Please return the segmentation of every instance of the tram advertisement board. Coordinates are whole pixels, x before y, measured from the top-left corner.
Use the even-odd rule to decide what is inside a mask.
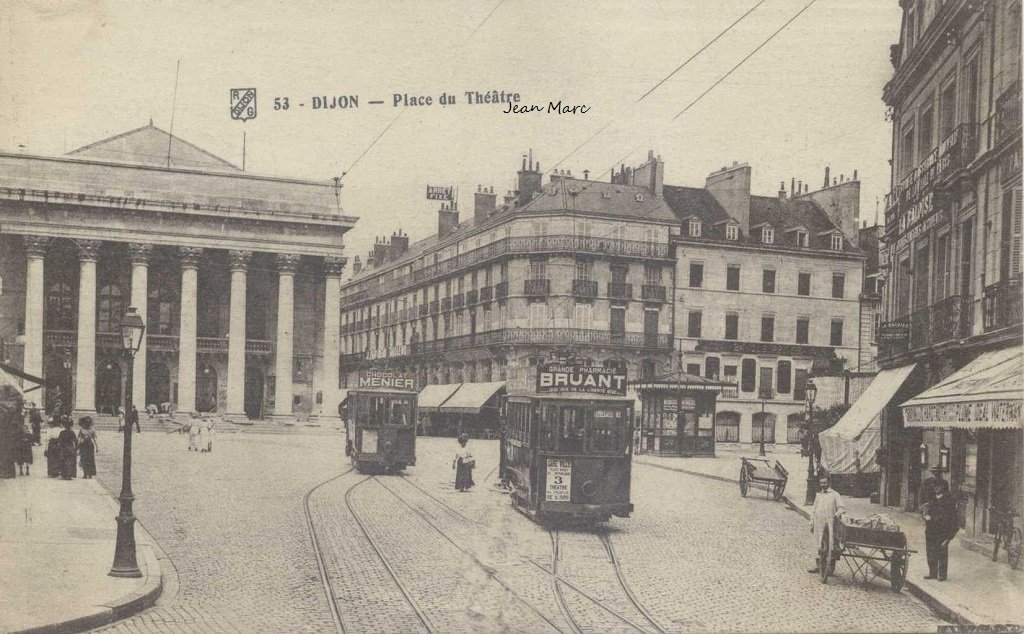
[[[406,390],[415,390],[415,380],[411,377],[389,370],[367,370],[358,374],[358,386],[361,388],[392,388]]]
[[[556,392],[578,392],[617,396],[626,396],[627,376],[625,370],[619,370],[601,367],[582,366],[559,364],[547,364],[540,367],[537,374],[537,382],[536,389],[537,393]]]
[[[572,474],[572,459],[552,458],[547,459],[545,500],[555,502],[570,502],[570,498]]]

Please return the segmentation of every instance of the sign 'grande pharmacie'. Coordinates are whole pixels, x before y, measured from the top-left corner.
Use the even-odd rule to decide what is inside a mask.
[[[536,389],[537,393],[554,392],[577,392],[607,395],[626,396],[627,378],[625,370],[617,370],[601,367],[580,366],[560,364],[547,364],[538,369]]]
[[[414,379],[390,370],[368,370],[359,374],[358,379],[358,388],[391,388],[405,390],[415,390],[415,383]]]

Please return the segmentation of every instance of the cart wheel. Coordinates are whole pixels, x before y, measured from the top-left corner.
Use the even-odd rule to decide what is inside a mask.
[[[749,484],[747,479],[747,475],[745,470],[741,469],[740,479],[739,484],[741,496],[746,497],[748,493]]]
[[[826,583],[833,565],[830,546],[831,540],[829,529],[825,528],[819,547],[819,552],[818,565],[822,584]]]
[[[784,489],[785,487],[785,483],[780,482],[775,484],[772,492],[774,500],[779,501],[783,496]]]
[[[1017,569],[1021,561],[1022,549],[1024,549],[1024,544],[1022,544],[1022,531],[1018,528],[1013,528],[1005,548],[1009,565],[1014,569]]]
[[[890,557],[890,583],[893,591],[898,592],[902,589],[905,581],[908,567],[908,558],[903,553],[893,552]]]

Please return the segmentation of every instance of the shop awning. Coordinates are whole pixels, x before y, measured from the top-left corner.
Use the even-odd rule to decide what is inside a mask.
[[[439,407],[439,411],[446,413],[476,414],[493,398],[505,389],[506,382],[463,383],[453,395]]]
[[[986,429],[1018,429],[1022,427],[1022,394],[1024,390],[1024,352],[1019,346],[984,353],[939,383],[901,405],[906,427],[929,428]]]
[[[441,405],[451,397],[462,384],[460,383],[455,383],[451,384],[439,384],[427,385],[419,394],[417,401],[417,407],[422,412],[436,412]]]
[[[683,372],[674,372],[662,376],[638,381],[633,386],[637,391],[650,390],[678,390],[721,392],[723,389],[736,386],[734,384]]]
[[[822,448],[822,462],[829,472],[840,474],[877,472],[880,468],[875,460],[875,450],[880,447],[881,436],[879,415],[914,370],[916,363],[879,372],[861,395],[834,426],[820,433],[818,438]]]

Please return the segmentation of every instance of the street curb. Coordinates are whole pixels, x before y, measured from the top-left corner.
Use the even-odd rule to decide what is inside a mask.
[[[935,595],[908,579],[904,584],[909,593],[929,607],[935,613],[945,620],[955,624],[974,626],[985,622],[964,606],[951,607],[948,601]],[[739,480],[721,476],[667,466],[640,460],[633,459],[641,464],[694,476],[738,485]],[[785,493],[780,500],[788,507],[806,519],[810,520],[810,513],[794,502]],[[873,568],[878,569],[879,565],[873,562],[868,562]],[[882,574],[884,578],[888,579],[888,575]]]

